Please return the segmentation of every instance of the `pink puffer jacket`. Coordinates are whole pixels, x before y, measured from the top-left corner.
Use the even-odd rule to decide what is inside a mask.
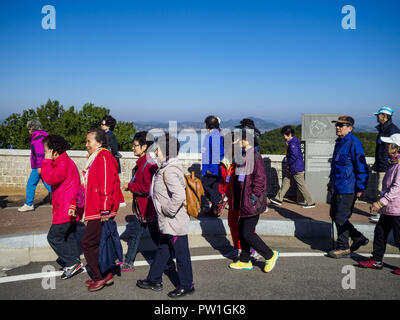
[[[390,166],[384,177],[382,187],[382,196],[379,201],[385,206],[381,210],[382,215],[383,214],[395,216],[400,216],[400,162]]]
[[[71,218],[68,214],[69,209],[76,209],[76,198],[78,190],[80,186],[80,177],[78,169],[72,159],[71,160],[65,151],[54,160],[46,159],[42,162],[42,177],[45,182],[51,186],[52,192],[51,196],[53,209],[53,224],[60,224],[79,220],[79,217]]]

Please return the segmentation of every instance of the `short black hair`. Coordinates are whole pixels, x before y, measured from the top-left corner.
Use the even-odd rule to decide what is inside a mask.
[[[180,144],[177,138],[173,136],[168,133],[166,133],[166,134],[157,138],[156,141],[157,144],[161,149],[162,154],[168,158],[175,158],[178,156],[180,148]]]
[[[69,145],[67,141],[62,137],[58,135],[47,135],[42,141],[43,144],[48,146],[46,147],[54,152],[56,152],[60,155],[69,149]]]
[[[216,116],[210,115],[204,121],[206,125],[206,128],[211,130],[214,129],[219,129],[220,127],[219,122]]]
[[[295,135],[295,131],[292,126],[288,125],[286,126],[284,126],[281,130],[281,134],[283,135],[287,135],[287,136],[291,135],[293,136]]]
[[[254,129],[247,128],[243,128],[242,131],[242,140],[248,141],[251,146],[258,146],[258,137]]]
[[[95,134],[95,140],[100,143],[101,143],[101,147],[106,148],[108,147],[107,140],[105,132],[101,129],[97,128],[95,128],[88,131],[88,134],[93,133]]]
[[[154,138],[152,134],[147,131],[139,131],[141,132],[137,132],[134,137],[133,140],[138,142],[141,147],[145,145],[147,146],[147,151],[154,142]]]
[[[114,119],[111,115],[107,115],[103,117],[102,121],[105,121],[105,124],[109,127],[111,131],[113,131],[116,125],[116,122],[117,124],[115,117]]]
[[[253,120],[248,118],[245,118],[240,121],[240,125],[244,128],[246,127],[255,129],[255,124]]]
[[[248,118],[245,118],[240,121],[240,125],[235,127],[243,130],[244,129],[250,129],[254,130],[254,146],[256,146],[256,148],[259,144],[259,140],[261,135],[261,132],[255,126],[255,124],[253,120]]]

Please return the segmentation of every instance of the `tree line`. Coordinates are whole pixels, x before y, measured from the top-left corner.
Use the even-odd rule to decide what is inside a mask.
[[[104,116],[110,114],[110,110],[104,107],[96,106],[91,103],[84,104],[81,110],[77,110],[72,106],[66,109],[56,100],[53,101],[49,99],[47,103],[35,109],[31,108],[20,113],[13,113],[1,124],[0,137],[0,148],[30,149],[30,136],[26,126],[28,121],[35,119],[40,121],[45,131],[51,134],[56,134],[64,137],[69,144],[71,150],[85,150],[85,140],[87,132],[91,129],[96,128],[100,128],[101,121]],[[130,151],[132,147],[132,139],[136,131],[133,122],[128,122],[118,121],[114,129],[114,133],[119,143],[121,151]]]
[[[109,109],[89,103],[84,104],[81,110],[77,110],[72,106],[66,109],[56,100],[53,101],[49,99],[47,103],[35,109],[31,108],[23,111],[21,114],[15,112],[11,115],[1,124],[0,137],[0,148],[29,149],[30,145],[30,136],[26,124],[29,120],[36,119],[42,123],[44,130],[50,134],[55,134],[63,136],[68,142],[71,150],[85,150],[85,138],[88,131],[93,128],[99,128],[103,117],[111,112]],[[280,132],[282,128],[279,128],[263,133],[260,138],[259,146],[261,154],[277,154],[284,155],[286,151],[286,145]],[[133,137],[136,131],[133,122],[128,122],[118,121],[114,131],[121,151],[131,151]],[[375,153],[375,145],[377,133],[365,132],[353,132],[363,143],[366,156],[373,157]],[[301,125],[294,125],[295,134],[301,141]]]

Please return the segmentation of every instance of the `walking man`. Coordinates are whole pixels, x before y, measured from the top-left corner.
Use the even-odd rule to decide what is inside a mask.
[[[396,133],[400,133],[400,129],[392,122],[393,109],[387,106],[381,108],[374,114],[377,118],[377,122],[380,124],[375,128],[378,130],[378,134],[376,143],[375,158],[375,162],[372,168],[373,171],[376,171],[377,183],[377,199],[381,199],[382,186],[383,178],[385,174],[389,167],[387,150],[387,144],[381,140],[382,137],[389,137]],[[379,213],[369,218],[374,222],[378,222],[380,217]]]
[[[358,250],[362,246],[367,244],[370,241],[356,229],[349,221],[353,210],[356,199],[361,197],[364,190],[366,189],[368,180],[368,169],[363,148],[361,141],[352,134],[354,119],[346,115],[333,122],[335,123],[337,138],[332,159],[331,166],[330,180],[328,187],[332,193],[332,197],[330,215],[335,224],[337,229],[338,237],[336,244],[336,248],[329,252],[328,256],[334,258],[341,258],[349,256],[351,252]],[[349,236],[354,241],[349,248]]]

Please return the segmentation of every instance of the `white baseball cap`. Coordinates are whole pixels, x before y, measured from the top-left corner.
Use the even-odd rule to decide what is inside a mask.
[[[381,107],[378,111],[379,112],[374,113],[374,115],[383,114],[385,114],[392,115],[394,111],[393,110],[392,108],[388,106],[383,106],[385,107]]]
[[[397,134],[394,134],[389,137],[381,137],[381,140],[386,143],[389,143],[394,144],[398,146],[400,146],[400,135],[399,133],[395,133]]]

